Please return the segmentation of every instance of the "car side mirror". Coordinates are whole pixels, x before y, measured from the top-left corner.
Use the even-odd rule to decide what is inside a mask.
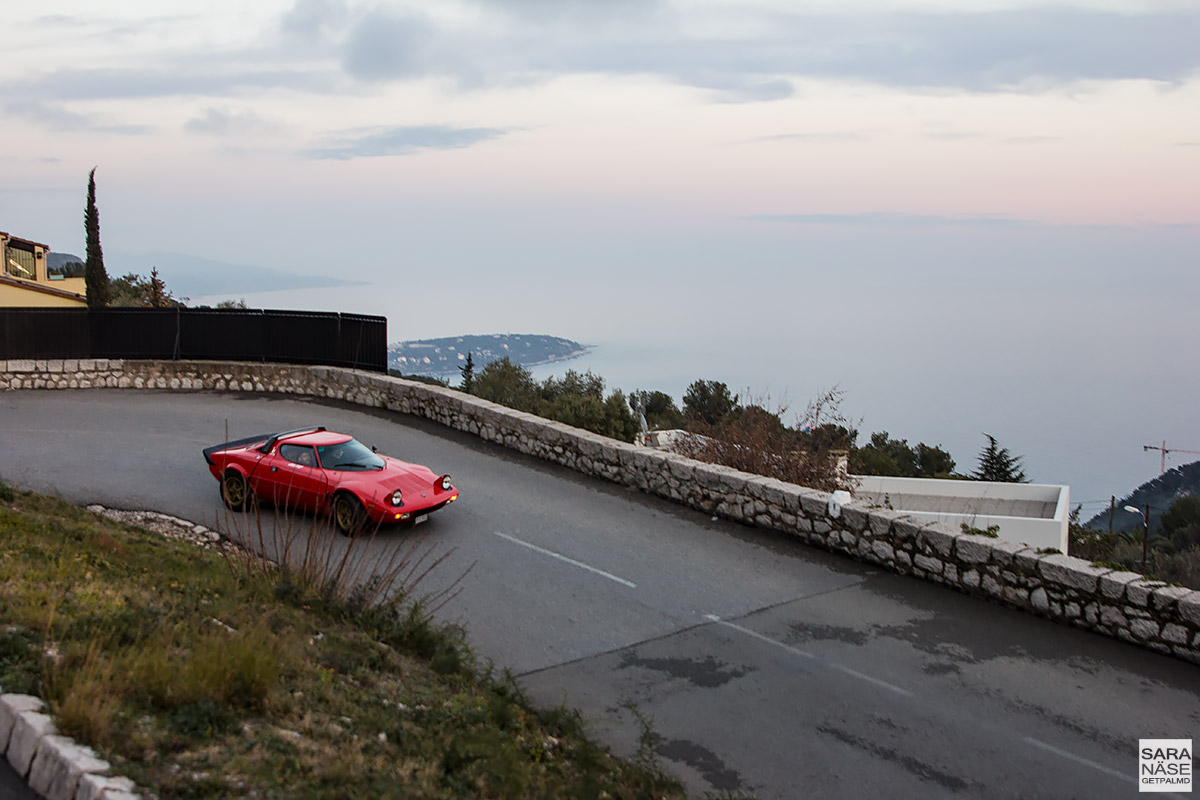
[[[372,445],[371,448],[372,453],[377,453],[378,451],[376,446]]]

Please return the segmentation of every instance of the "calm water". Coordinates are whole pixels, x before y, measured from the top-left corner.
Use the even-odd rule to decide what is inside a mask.
[[[687,287],[618,281],[597,287],[580,278],[537,287],[481,278],[470,289],[435,301],[409,302],[387,284],[247,295],[250,306],[305,308],[379,314],[389,317],[389,341],[478,333],[539,333],[570,338],[594,347],[586,357],[533,369],[539,379],[571,369],[590,370],[605,378],[609,388],[663,390],[679,401],[689,383],[700,378],[723,381],[736,393],[802,412],[809,399],[836,385],[845,390],[844,414],[861,422],[860,443],[873,431],[886,430],[894,437],[940,445],[951,452],[963,472],[973,468],[987,432],[1024,459],[1025,470],[1034,482],[1070,485],[1072,502],[1085,502],[1084,519],[1115,494],[1119,498],[1158,473],[1159,454],[1143,452],[1142,445],[1168,441],[1168,446],[1200,450],[1195,398],[1200,397],[1200,373],[1195,364],[1195,316],[1188,296],[1112,298],[1069,290],[1066,278],[1039,280],[1037,293],[1028,291],[1034,272],[940,280],[919,292],[900,276],[839,274],[816,280],[779,271],[746,276],[736,283],[698,280]]]

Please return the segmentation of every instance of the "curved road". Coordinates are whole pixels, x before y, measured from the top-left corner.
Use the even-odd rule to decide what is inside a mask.
[[[643,720],[652,727],[657,755],[698,796],[718,790],[764,797],[1129,797],[1135,795],[1138,738],[1200,738],[1199,671],[1192,665],[1049,622],[799,545],[778,536],[723,522],[531,459],[412,417],[340,404],[278,397],[87,390],[64,392],[13,392],[0,395],[0,480],[81,503],[152,509],[207,523],[228,524],[199,449],[229,438],[316,423],[349,432],[384,452],[452,473],[463,497],[417,530],[452,553],[420,588],[444,588],[475,563],[441,617],[463,621],[479,654],[513,670],[536,701],[580,707],[600,737],[625,754],[635,751]],[[411,535],[389,531],[370,544],[380,552]]]

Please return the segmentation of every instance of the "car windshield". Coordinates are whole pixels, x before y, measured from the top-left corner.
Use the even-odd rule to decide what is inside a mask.
[[[383,469],[384,465],[383,459],[357,440],[352,439],[346,442],[317,447],[318,454],[322,468],[336,470],[370,470]]]

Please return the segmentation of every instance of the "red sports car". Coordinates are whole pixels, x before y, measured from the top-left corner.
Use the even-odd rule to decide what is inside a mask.
[[[279,506],[329,514],[341,534],[350,535],[370,524],[423,522],[429,514],[458,499],[458,492],[448,475],[437,475],[425,467],[380,455],[350,436],[315,427],[249,437],[203,449],[210,471],[219,480],[222,499],[231,510],[242,511],[257,498]]]

